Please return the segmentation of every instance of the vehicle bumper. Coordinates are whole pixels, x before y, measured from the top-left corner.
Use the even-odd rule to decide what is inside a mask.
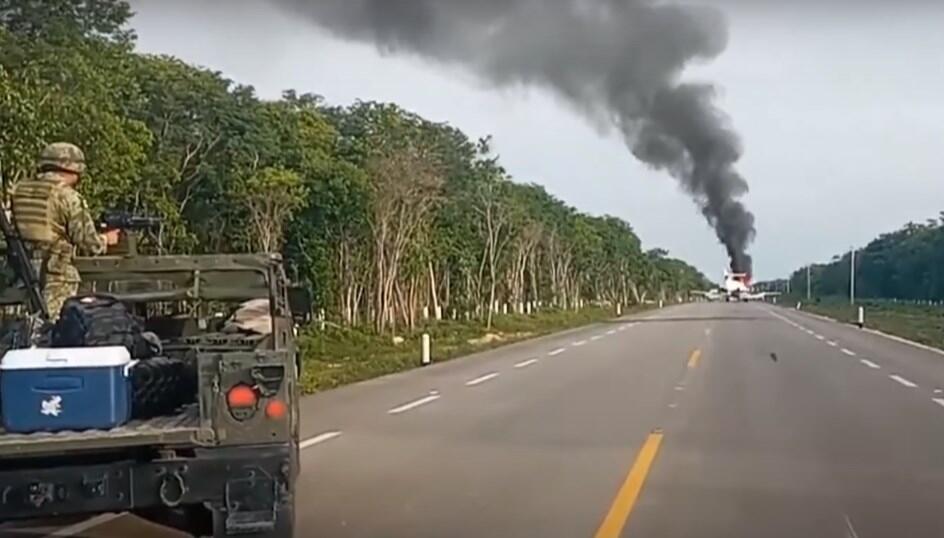
[[[297,452],[295,445],[284,444],[196,450],[192,457],[153,461],[118,460],[100,464],[26,468],[0,471],[0,521],[24,520],[65,515],[116,512],[178,507],[201,504],[224,509],[234,521],[258,521],[263,524],[281,506],[290,502],[297,468]]]

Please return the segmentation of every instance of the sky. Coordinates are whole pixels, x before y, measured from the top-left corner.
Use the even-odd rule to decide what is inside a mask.
[[[723,9],[729,24],[729,47],[715,60],[687,69],[684,80],[712,82],[718,89],[717,101],[741,136],[745,153],[737,167],[751,186],[743,200],[756,217],[757,237],[751,249],[756,279],[778,278],[808,263],[823,261],[905,223],[935,217],[944,209],[944,54],[944,2],[763,1],[701,0]],[[591,122],[548,92],[523,87],[495,89],[460,68],[431,63],[417,57],[380,53],[373,45],[340,40],[301,17],[275,8],[264,0],[132,0],[139,51],[172,55],[219,72],[240,83],[253,85],[262,98],[278,98],[285,89],[320,94],[331,104],[348,104],[358,99],[394,102],[429,119],[454,124],[473,138],[490,135],[503,164],[516,181],[534,182],[583,212],[615,215],[629,221],[648,248],[662,247],[719,280],[728,257],[692,201],[666,174],[637,163],[618,134]]]

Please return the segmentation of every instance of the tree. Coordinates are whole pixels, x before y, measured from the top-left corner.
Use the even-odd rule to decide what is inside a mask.
[[[11,183],[35,173],[35,157],[46,142],[69,139],[87,150],[90,177],[82,186],[94,210],[114,206],[161,218],[166,222],[156,248],[174,253],[282,251],[292,275],[307,285],[326,314],[347,325],[367,325],[380,332],[414,327],[418,312],[428,305],[481,317],[490,327],[496,303],[521,308],[526,300],[573,309],[590,300],[600,303],[642,301],[656,293],[682,294],[703,277],[689,266],[660,252],[645,254],[631,224],[613,217],[584,215],[536,185],[518,182],[503,167],[488,138],[473,140],[452,125],[432,122],[390,103],[358,102],[346,107],[328,106],[315,94],[286,91],[279,100],[263,100],[249,87],[171,57],[135,54],[128,3],[117,0],[0,0],[0,173]],[[922,259],[941,244],[931,241],[906,272],[925,283],[937,282]],[[908,232],[917,237],[925,233],[921,225]]]
[[[898,230],[881,235],[856,253],[857,296],[867,298],[889,298],[909,300],[944,300],[944,220],[930,219],[924,223],[908,223]],[[834,256],[830,263],[814,265],[811,272],[812,290],[816,296],[847,295],[849,291],[850,255],[847,251],[841,255]],[[802,268],[793,273],[790,278],[793,289],[806,290],[806,269]]]
[[[498,266],[511,238],[512,207],[507,200],[507,182],[498,177],[492,177],[479,183],[469,197],[469,206],[477,217],[475,221],[479,239],[484,246],[479,271],[479,282],[483,282],[486,272],[488,279],[488,301],[485,307],[486,315],[486,327],[491,328],[496,302],[496,294],[498,283]]]
[[[246,241],[251,249],[260,252],[281,252],[283,243],[285,227],[307,203],[307,190],[297,173],[280,168],[264,168],[253,174],[244,185],[242,191],[248,215],[249,226]]]
[[[134,33],[126,26],[131,19],[132,13],[129,5],[126,1],[110,0],[0,0],[0,27],[14,34],[45,41],[74,40],[78,38],[99,40],[126,45],[130,44],[134,38]]]

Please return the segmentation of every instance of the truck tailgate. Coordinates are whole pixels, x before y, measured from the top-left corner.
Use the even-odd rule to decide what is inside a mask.
[[[0,457],[36,456],[61,454],[67,452],[149,445],[167,446],[172,445],[193,444],[200,425],[199,409],[198,405],[191,405],[176,415],[164,416],[143,420],[133,420],[122,426],[108,430],[65,431],[52,433],[40,432],[29,434],[7,433],[0,426]]]

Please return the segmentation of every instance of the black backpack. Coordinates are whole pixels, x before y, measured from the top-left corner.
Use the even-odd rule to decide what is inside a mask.
[[[151,358],[158,352],[153,343],[144,337],[141,323],[129,312],[125,305],[113,297],[105,295],[86,295],[69,298],[64,304],[59,319],[52,330],[52,347],[121,346],[127,348],[134,359]]]

